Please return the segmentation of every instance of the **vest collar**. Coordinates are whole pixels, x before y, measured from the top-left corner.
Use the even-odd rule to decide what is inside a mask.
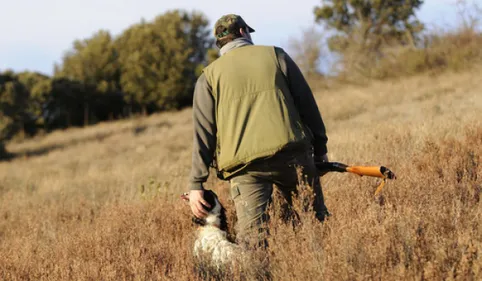
[[[245,46],[249,45],[253,45],[253,42],[250,40],[246,38],[237,38],[223,46],[220,50],[220,54],[221,56],[234,49]]]

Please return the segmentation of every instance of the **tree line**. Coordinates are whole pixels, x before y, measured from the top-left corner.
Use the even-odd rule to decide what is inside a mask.
[[[197,77],[205,66],[217,57],[217,51],[213,49],[213,40],[208,20],[205,15],[199,12],[189,12],[181,10],[173,10],[160,15],[150,21],[143,20],[129,27],[116,37],[105,30],[100,30],[87,39],[74,41],[71,49],[64,55],[60,64],[55,66],[53,75],[49,76],[35,72],[25,72],[17,73],[7,70],[0,73],[0,155],[5,141],[18,134],[34,135],[40,131],[48,132],[56,129],[74,126],[84,126],[102,121],[120,119],[136,114],[147,114],[163,110],[178,109],[191,104],[193,88]]]
[[[151,21],[143,20],[129,27],[117,36],[113,36],[107,31],[101,30],[86,39],[74,41],[71,49],[64,55],[60,64],[55,66],[53,76],[32,72],[15,73],[11,71],[0,72],[0,157],[4,142],[19,134],[33,135],[41,131],[48,132],[55,129],[94,124],[101,121],[125,118],[135,114],[146,114],[166,110],[178,109],[191,104],[195,82],[204,67],[218,57],[211,31],[212,27],[205,15],[199,12],[189,12],[182,10],[172,10],[158,16]],[[314,23],[323,27],[324,34],[317,33],[312,29],[306,30],[291,44],[294,48],[291,53],[306,76],[315,77],[315,81],[323,81],[318,67],[323,56],[336,56],[338,68],[330,70],[337,78],[346,81],[390,78],[436,70],[465,68],[471,62],[482,60],[482,35],[476,25],[481,18],[482,10],[478,6],[470,7],[462,0],[456,2],[471,16],[461,15],[464,23],[461,29],[445,34],[427,34],[423,23],[417,19],[416,12],[423,4],[423,0],[325,0],[313,9]],[[322,52],[326,48],[331,54]]]

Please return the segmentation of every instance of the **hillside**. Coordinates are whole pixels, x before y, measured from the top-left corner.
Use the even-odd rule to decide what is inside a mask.
[[[327,206],[333,215],[324,225],[315,224],[307,213],[303,217],[303,226],[295,233],[275,219],[270,271],[275,280],[337,280],[381,279],[386,280],[440,279],[473,280],[482,278],[482,204],[479,199],[482,188],[482,85],[479,74],[482,68],[459,73],[447,73],[437,76],[422,75],[395,81],[375,82],[363,87],[351,85],[339,86],[315,94],[327,127],[330,160],[352,164],[387,165],[398,175],[400,179],[388,183],[379,199],[372,197],[377,180],[342,174],[329,174],[322,178]],[[155,115],[149,117],[101,124],[84,129],[70,129],[19,143],[8,143],[7,150],[17,155],[13,160],[0,163],[0,279],[5,280],[192,280],[195,276],[190,250],[194,228],[191,224],[189,208],[179,200],[179,195],[187,189],[191,155],[191,109]],[[215,189],[230,211],[231,221],[234,214],[225,184],[212,178],[207,187]],[[238,272],[233,272],[235,279],[241,278]]]

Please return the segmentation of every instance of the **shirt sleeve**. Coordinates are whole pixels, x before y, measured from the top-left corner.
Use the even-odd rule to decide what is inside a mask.
[[[288,54],[281,48],[276,48],[276,52],[281,69],[287,79],[290,91],[303,123],[312,133],[314,138],[313,143],[315,157],[320,157],[327,153],[327,142],[328,140],[324,123],[312,92],[300,69]]]
[[[209,168],[212,162],[216,144],[216,132],[215,109],[215,103],[211,87],[208,83],[204,73],[198,79],[196,83],[193,99],[193,140],[192,163],[190,178],[191,185],[190,190],[199,190],[203,189],[203,184],[209,176]]]

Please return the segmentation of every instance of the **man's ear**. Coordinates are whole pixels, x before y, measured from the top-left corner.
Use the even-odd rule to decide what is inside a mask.
[[[244,28],[240,28],[239,31],[241,35],[246,36],[244,35],[248,33]]]
[[[240,30],[239,31],[242,36],[247,39],[252,40],[251,36],[248,30],[246,29],[248,28],[240,28]]]

